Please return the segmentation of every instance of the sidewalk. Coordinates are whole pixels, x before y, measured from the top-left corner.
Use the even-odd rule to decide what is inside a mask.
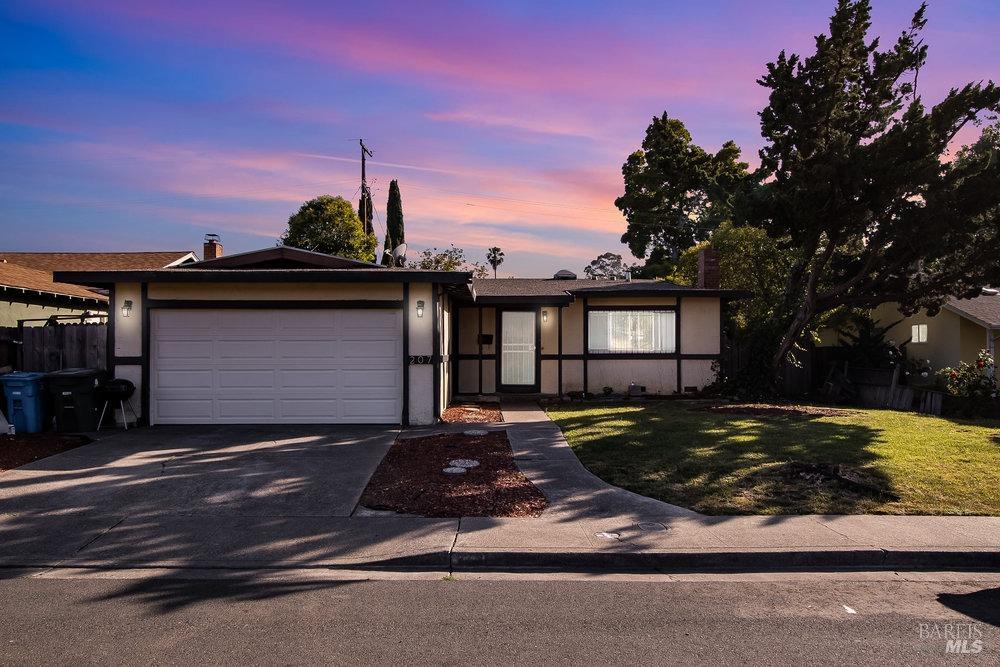
[[[794,567],[1000,568],[1000,517],[877,516],[708,516],[612,487],[587,471],[570,449],[560,430],[537,405],[523,402],[503,405],[509,439],[520,469],[550,500],[550,508],[538,519],[462,518],[450,560],[454,568],[535,567],[650,569],[718,568],[775,569]]]

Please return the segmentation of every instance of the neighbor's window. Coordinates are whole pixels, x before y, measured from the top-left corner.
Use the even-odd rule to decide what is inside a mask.
[[[588,322],[588,352],[593,353],[672,353],[676,351],[675,330],[675,312],[670,310],[590,310]]]
[[[911,343],[927,343],[927,324],[916,324],[911,326]]]

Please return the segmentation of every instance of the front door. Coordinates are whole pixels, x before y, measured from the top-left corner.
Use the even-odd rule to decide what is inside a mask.
[[[500,390],[505,391],[515,391],[534,392],[538,391],[537,364],[537,313],[533,311],[501,311],[500,342]]]

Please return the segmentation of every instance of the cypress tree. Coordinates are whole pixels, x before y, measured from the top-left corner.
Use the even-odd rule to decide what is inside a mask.
[[[391,254],[393,249],[405,241],[403,212],[402,207],[400,191],[397,180],[393,179],[390,183],[386,211],[386,233],[383,260],[383,264],[391,264]]]

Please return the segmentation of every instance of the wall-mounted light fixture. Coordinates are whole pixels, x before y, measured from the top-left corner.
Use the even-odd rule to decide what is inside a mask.
[[[543,309],[542,314],[542,319],[543,323],[548,321],[548,311]]]
[[[133,305],[133,301],[128,299],[123,301],[121,309],[122,315],[127,318],[131,316]]]
[[[425,303],[423,300],[418,300],[416,303],[416,313],[418,318],[422,318],[424,313],[424,309]]]

